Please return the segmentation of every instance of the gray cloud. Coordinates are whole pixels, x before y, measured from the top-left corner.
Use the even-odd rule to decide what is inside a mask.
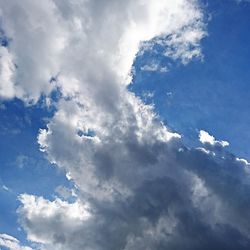
[[[107,208],[102,203],[101,210],[101,214],[94,212],[95,217],[86,221],[79,226],[71,219],[65,228],[65,218],[66,214],[59,216],[60,209],[58,208],[56,214],[51,214],[47,222],[39,213],[36,220],[33,214],[30,214],[31,217],[25,216],[28,230],[33,240],[42,241],[43,237],[48,240],[47,245],[48,249],[75,249],[83,247],[87,249],[142,249],[146,247],[149,249],[163,249],[169,247],[174,247],[174,249],[183,249],[183,247],[190,249],[226,249],[248,249],[249,239],[242,234],[236,229],[228,224],[220,223],[211,226],[210,221],[206,221],[199,209],[194,207],[188,196],[185,196],[186,192],[170,179],[162,178],[150,183],[145,183],[139,190],[138,194],[131,203],[127,202],[122,204],[118,202],[114,205]],[[31,234],[39,235],[38,240]]]
[[[80,223],[76,223],[69,217],[68,213],[63,213],[61,205],[47,217],[39,213],[36,209],[47,207],[53,207],[52,203],[48,201],[46,206],[39,204],[32,204],[27,200],[19,211],[23,219],[22,223],[32,240],[39,241],[43,238],[53,237],[46,245],[47,249],[130,249],[204,249],[248,249],[250,242],[249,236],[250,230],[247,218],[249,218],[249,200],[246,196],[249,192],[249,166],[239,160],[229,153],[214,150],[215,155],[207,153],[199,149],[188,149],[179,145],[172,146],[168,143],[160,146],[162,153],[157,155],[158,147],[155,152],[158,162],[145,167],[144,160],[140,160],[140,167],[138,161],[131,160],[137,164],[133,175],[140,175],[138,168],[149,168],[143,172],[143,180],[135,176],[131,184],[126,180],[130,187],[130,195],[111,192],[113,200],[107,200],[99,199],[94,190],[88,192],[93,196],[87,198],[84,192],[78,192],[79,202],[88,202],[87,210],[90,216]],[[69,228],[65,227],[65,221],[69,220]]]

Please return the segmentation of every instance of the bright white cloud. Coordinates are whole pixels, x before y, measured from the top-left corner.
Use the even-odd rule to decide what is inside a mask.
[[[5,234],[0,234],[0,247],[4,247],[8,249],[9,250],[33,250],[29,247],[20,245],[20,241],[15,238],[9,235]]]
[[[63,25],[59,25],[60,21],[60,16],[53,1],[48,0],[42,1],[37,1],[25,0],[21,2],[16,0],[7,2],[0,0],[1,11],[2,29],[10,40],[8,50],[4,51],[7,56],[3,57],[1,78],[5,78],[5,82],[0,84],[6,88],[1,92],[1,96],[8,98],[16,96],[27,101],[37,101],[41,94],[47,94],[51,91],[53,86],[48,81],[59,72],[60,66],[60,60],[59,56],[65,46],[67,38],[67,31],[63,29]],[[15,69],[12,65],[16,65]]]
[[[199,40],[204,34],[202,20],[202,13],[196,4],[196,0],[188,1],[184,0],[170,1],[112,1],[108,2],[75,0],[71,2],[52,0],[46,0],[38,3],[30,0],[20,1],[15,0],[8,3],[0,0],[1,8],[2,28],[11,41],[8,49],[2,47],[2,53],[6,54],[2,61],[2,78],[5,79],[4,90],[1,95],[6,98],[14,96],[30,101],[36,101],[41,94],[48,94],[59,85],[65,95],[73,95],[79,92],[85,92],[90,82],[93,88],[100,88],[104,81],[119,84],[129,81],[129,76],[134,59],[142,41],[148,41],[156,36],[163,37],[181,34],[183,28],[188,29],[193,35],[185,35],[174,47],[180,47],[183,53],[189,53],[190,49],[186,44],[198,46]],[[50,78],[60,75],[58,83],[50,84]],[[15,63],[16,68],[12,68]]]
[[[59,227],[60,231],[68,233],[69,235],[74,233],[79,229],[83,222],[89,219],[90,215],[88,205],[84,204],[77,200],[76,202],[70,203],[63,201],[58,198],[52,202],[45,199],[41,197],[38,197],[31,195],[24,194],[20,196],[23,207],[19,209],[19,213],[23,216],[23,225],[28,224],[25,228],[27,231],[29,239],[33,241],[45,244],[49,244],[51,242],[63,240],[64,235],[60,235],[60,232],[56,233]],[[42,226],[46,224],[46,227]]]
[[[223,147],[229,146],[229,143],[226,141],[219,141],[215,140],[214,136],[211,135],[207,132],[203,130],[200,130],[199,135],[199,139],[201,143],[205,144],[207,143],[213,146],[218,145],[222,146]]]

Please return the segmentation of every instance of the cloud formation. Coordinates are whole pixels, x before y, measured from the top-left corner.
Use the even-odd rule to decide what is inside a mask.
[[[218,146],[224,147],[229,146],[229,143],[226,141],[219,141],[215,140],[214,136],[211,135],[207,132],[203,130],[201,130],[199,134],[199,139],[201,143],[205,144],[209,144],[213,146],[217,145]]]
[[[0,246],[3,247],[4,247],[10,250],[33,250],[29,247],[20,245],[20,241],[15,238],[9,235],[5,234],[0,234]]]
[[[189,149],[183,145],[178,134],[170,131],[160,120],[155,113],[152,106],[146,104],[127,89],[132,77],[132,68],[133,62],[144,41],[151,41],[155,38],[165,49],[165,55],[186,63],[194,56],[198,56],[201,52],[199,42],[205,35],[202,10],[197,1],[178,0],[154,1],[126,1],[74,0],[70,1],[54,0],[34,1],[30,0],[5,2],[0,1],[2,28],[11,42],[2,49],[6,55],[1,57],[1,78],[5,80],[0,83],[1,98],[17,97],[34,104],[42,95],[49,99],[52,91],[59,90],[62,96],[56,104],[56,112],[47,125],[47,129],[40,130],[38,137],[40,148],[46,155],[50,162],[57,165],[75,185],[75,201],[57,198],[53,201],[27,194],[19,196],[21,205],[18,211],[21,224],[27,233],[28,239],[39,244],[42,250],[75,250],[82,249],[91,250],[190,249],[249,249],[250,241],[250,227],[246,220],[249,216],[249,164],[224,150],[225,142],[217,140],[202,130],[199,138],[203,144],[199,149]]]

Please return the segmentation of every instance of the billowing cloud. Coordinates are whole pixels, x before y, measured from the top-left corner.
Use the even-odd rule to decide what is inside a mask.
[[[48,0],[37,2],[29,0],[19,1],[14,0],[9,3],[1,3],[2,28],[11,41],[5,49],[6,57],[3,62],[8,66],[9,73],[2,76],[7,82],[8,91],[1,91],[2,98],[18,97],[27,102],[36,102],[42,94],[49,98],[52,90],[60,91],[61,97],[56,104],[57,110],[45,129],[40,130],[38,137],[40,148],[51,162],[57,165],[75,185],[74,196],[71,200],[66,197],[52,201],[32,195],[24,194],[19,197],[21,205],[18,211],[21,223],[31,241],[41,244],[41,250],[74,250],[79,249],[94,250],[187,249],[248,249],[250,242],[250,228],[245,218],[249,218],[249,164],[224,150],[225,142],[218,141],[203,130],[200,135],[202,147],[195,149],[186,148],[182,143],[178,134],[170,131],[160,120],[155,113],[152,106],[145,104],[127,89],[132,77],[131,71],[134,60],[144,41],[155,42],[166,48],[164,54],[175,59],[179,58],[184,64],[195,56],[201,57],[200,41],[205,35],[202,10],[197,1],[177,0],[167,1],[126,1],[74,0],[70,1]]]
[[[18,97],[28,101],[37,101],[41,94],[47,94],[51,91],[52,87],[49,82],[52,76],[58,73],[60,64],[59,55],[63,48],[67,36],[64,32],[62,25],[59,25],[59,17],[55,5],[52,1],[46,0],[41,2],[26,0],[21,3],[20,1],[10,1],[7,5],[5,1],[0,1],[1,11],[0,17],[1,19],[1,27],[4,31],[5,36],[8,38],[9,42],[8,46],[4,48],[5,52],[5,56],[1,56],[2,65],[1,76],[6,81],[1,81],[0,89],[3,89],[0,94],[4,98]]]
[[[48,238],[46,249],[147,249],[164,249],[168,248],[179,249],[248,249],[250,243],[249,238],[249,225],[247,219],[250,215],[248,209],[250,202],[247,196],[249,192],[249,165],[228,153],[216,148],[208,154],[199,149],[188,149],[179,145],[169,146],[170,142],[161,144],[155,144],[151,149],[155,158],[150,162],[147,154],[148,146],[142,151],[143,155],[139,158],[138,151],[135,159],[130,152],[130,159],[134,164],[134,169],[128,179],[123,175],[119,176],[119,169],[115,163],[112,171],[117,171],[118,175],[113,173],[105,180],[107,173],[105,169],[107,162],[102,160],[99,167],[104,167],[102,181],[104,182],[99,184],[100,188],[96,187],[92,189],[82,183],[72,175],[79,187],[78,194],[80,202],[89,202],[87,207],[89,215],[83,221],[71,219],[71,214],[63,211],[63,207],[59,206],[48,216],[44,216],[44,211],[51,210],[53,202],[45,201],[43,205],[32,202],[30,198],[25,201],[19,211],[22,219],[22,224],[27,231],[30,239],[40,242]],[[119,184],[107,188],[107,182],[112,183],[115,177],[118,184],[120,181],[125,188],[119,190]],[[114,161],[119,151],[106,152],[105,156]],[[123,168],[129,167],[124,173],[130,174],[129,164],[123,165],[124,160],[121,156],[120,160]],[[85,179],[83,174],[80,180],[88,182],[88,175]],[[130,191],[122,193],[126,188]],[[101,190],[106,187],[106,193]],[[117,149],[121,146],[116,144]],[[68,226],[64,227],[66,221]]]
[[[1,7],[1,23],[4,34],[9,40],[8,46],[2,49],[2,71],[1,76],[4,80],[1,84],[1,96],[7,98],[16,96],[27,101],[37,101],[41,94],[48,95],[55,87],[60,87],[65,95],[74,95],[78,92],[82,93],[88,91],[96,93],[101,89],[104,95],[106,89],[114,89],[114,85],[120,85],[125,82],[129,82],[128,76],[136,54],[142,41],[148,41],[157,36],[162,38],[174,35],[188,29],[202,37],[206,34],[203,30],[202,14],[195,1],[180,0],[176,1],[113,1],[105,2],[96,0],[92,1],[75,0],[69,1],[46,0],[41,2],[35,2],[30,0],[20,1],[14,0],[7,4],[5,1],[0,1]],[[197,39],[193,40],[187,36],[182,38],[180,45],[198,43]],[[95,90],[89,91],[87,86],[92,86]],[[56,78],[57,82],[50,80]]]

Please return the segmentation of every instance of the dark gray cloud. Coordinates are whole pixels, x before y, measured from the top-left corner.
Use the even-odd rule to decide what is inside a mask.
[[[86,208],[90,215],[78,224],[62,211],[62,206],[58,206],[46,219],[37,211],[31,212],[31,207],[35,209],[44,207],[37,201],[35,205],[28,201],[24,202],[24,207],[19,209],[23,219],[22,223],[33,240],[37,237],[41,239],[49,237],[48,249],[124,249],[128,250],[137,249],[225,249],[248,249],[250,245],[250,229],[248,221],[249,215],[249,166],[224,149],[220,150],[210,148],[210,154],[200,149],[188,149],[183,146],[168,143],[155,148],[156,163],[147,165],[142,157],[138,162],[138,155],[133,161],[135,165],[134,175],[138,174],[138,167],[147,169],[143,176],[143,180],[136,176],[131,185],[129,195],[112,192],[112,200],[99,199],[93,190],[89,192],[94,195],[86,197],[85,192],[78,192],[79,203],[85,202],[89,204]],[[106,160],[107,155],[113,159],[117,152],[108,151],[104,155],[104,160],[99,162],[99,167],[110,162]],[[49,210],[53,206],[51,202],[43,200]],[[102,173],[105,181],[107,173]],[[65,216],[68,221],[65,228]],[[162,173],[156,177],[155,172]],[[112,167],[116,168],[116,164]]]

